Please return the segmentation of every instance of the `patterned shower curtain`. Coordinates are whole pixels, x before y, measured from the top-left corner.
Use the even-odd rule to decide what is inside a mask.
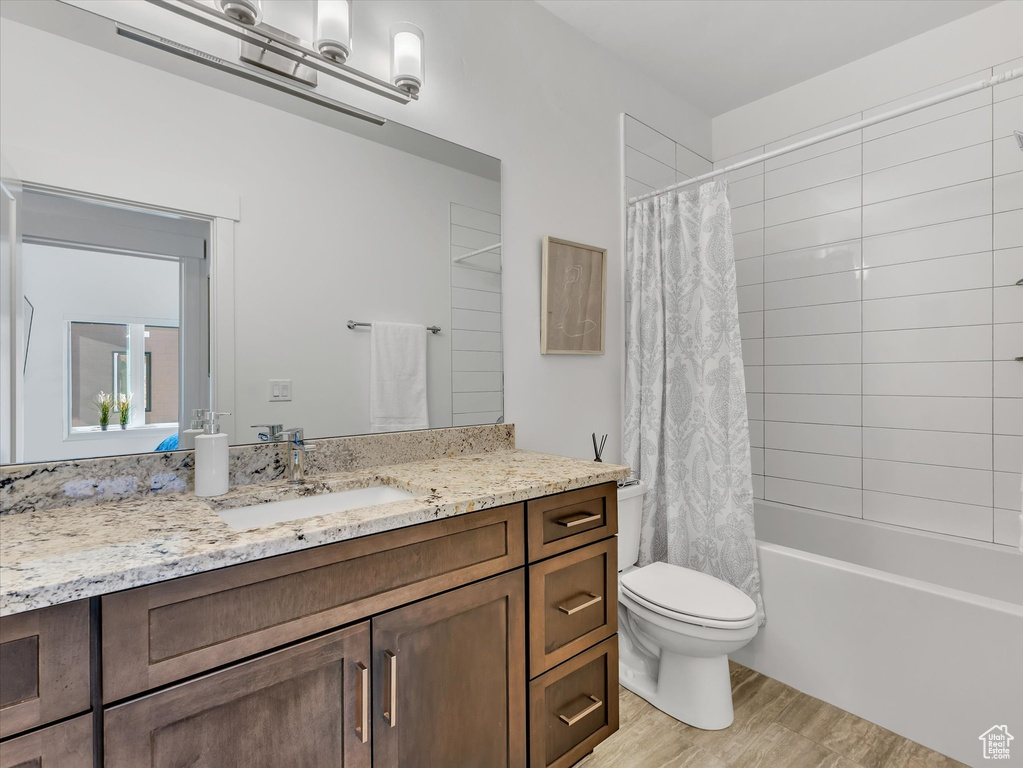
[[[754,533],[749,429],[739,327],[736,276],[727,183],[720,181],[642,201],[629,207],[627,241],[627,293],[629,300],[626,371],[625,455],[635,474],[649,486],[644,501],[640,564],[663,561],[708,573],[738,587],[755,601],[762,622],[764,617]]]

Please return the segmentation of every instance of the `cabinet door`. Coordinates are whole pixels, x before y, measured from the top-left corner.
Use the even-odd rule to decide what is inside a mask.
[[[106,710],[104,734],[105,768],[182,768],[280,768],[368,768],[371,764],[371,742],[369,738],[369,623],[365,622],[257,658]]]
[[[89,657],[90,616],[87,599],[0,618],[0,739],[88,710],[90,706]]]
[[[0,768],[93,768],[93,718],[91,714],[83,715],[0,742]]]
[[[519,569],[373,618],[374,768],[522,768],[526,762],[524,573]]]

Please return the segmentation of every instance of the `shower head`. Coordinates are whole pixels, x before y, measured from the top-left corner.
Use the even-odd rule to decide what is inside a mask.
[[[1016,130],[1014,133],[1018,144],[1021,151],[1023,151],[1023,131]]]

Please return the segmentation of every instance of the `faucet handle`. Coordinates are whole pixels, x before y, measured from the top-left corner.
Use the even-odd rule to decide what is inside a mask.
[[[300,427],[290,427],[280,432],[280,439],[281,439],[287,442],[293,442],[299,444],[304,443],[304,428]]]
[[[250,427],[256,429],[264,428],[267,432],[258,432],[257,437],[262,441],[277,441],[279,438],[283,430],[283,426],[280,424],[255,424]]]

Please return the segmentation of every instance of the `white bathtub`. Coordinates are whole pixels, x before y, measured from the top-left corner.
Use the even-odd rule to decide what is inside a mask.
[[[1013,549],[831,515],[768,502],[756,502],[755,519],[767,624],[747,647],[732,656],[736,661],[968,764],[1023,766],[1023,555]],[[980,735],[995,725],[1006,725],[1015,738],[1010,761],[983,760]]]

